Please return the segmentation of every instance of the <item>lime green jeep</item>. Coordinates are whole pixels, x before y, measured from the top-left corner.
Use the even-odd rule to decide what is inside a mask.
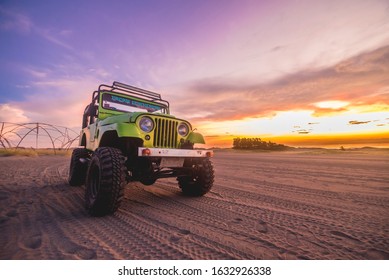
[[[91,103],[84,110],[79,146],[83,146],[73,150],[69,172],[69,184],[73,186],[86,185],[85,195],[86,207],[91,215],[98,216],[114,213],[118,208],[124,192],[124,186],[130,181],[138,181],[146,185],[152,185],[157,179],[172,177],[177,178],[178,184],[184,194],[191,196],[201,196],[209,192],[213,185],[214,179],[214,170],[210,158],[214,153],[209,150],[194,150],[194,144],[205,143],[203,136],[192,129],[191,125],[188,121],[176,118],[169,113],[169,103],[161,98],[160,94],[117,82],[110,86],[102,84],[93,94]]]

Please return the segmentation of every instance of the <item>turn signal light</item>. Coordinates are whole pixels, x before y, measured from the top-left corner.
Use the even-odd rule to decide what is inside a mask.
[[[150,156],[151,154],[151,150],[147,148],[145,149],[143,149],[142,152],[142,156]]]
[[[209,157],[213,157],[214,154],[213,151],[208,151],[207,153],[206,151],[206,156]]]

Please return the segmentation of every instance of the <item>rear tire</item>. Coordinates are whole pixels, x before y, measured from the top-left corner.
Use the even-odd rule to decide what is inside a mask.
[[[199,197],[197,196],[202,196],[209,192],[213,185],[214,181],[214,171],[213,166],[209,158],[206,158],[198,160],[187,160],[184,165],[186,167],[191,167],[195,170],[193,176],[186,176],[178,177],[177,179],[179,186],[184,194],[188,196]]]
[[[85,183],[87,168],[88,167],[86,163],[82,163],[79,159],[85,158],[89,158],[90,155],[88,150],[84,148],[77,148],[73,150],[71,159],[70,163],[68,181],[71,187],[72,186],[80,186],[84,184]]]
[[[91,215],[96,216],[102,216],[114,213],[118,208],[124,193],[124,187],[126,183],[126,174],[125,161],[124,157],[119,149],[108,147],[101,147],[94,152],[87,173],[85,198],[86,208]]]

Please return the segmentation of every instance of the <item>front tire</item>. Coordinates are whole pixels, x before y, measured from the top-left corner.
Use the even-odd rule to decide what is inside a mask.
[[[187,160],[184,165],[186,167],[191,167],[193,170],[193,176],[182,176],[177,178],[178,184],[182,191],[185,195],[190,196],[196,197],[204,195],[210,191],[213,185],[214,181],[214,171],[213,166],[209,158],[205,158],[200,160]]]
[[[86,208],[91,215],[96,216],[102,216],[114,213],[118,208],[124,193],[124,187],[126,183],[126,175],[125,160],[120,150],[115,148],[107,147],[100,147],[93,154],[89,166],[85,186],[86,184],[85,200]]]
[[[72,153],[70,164],[69,171],[68,181],[70,186],[80,186],[84,184],[85,183],[87,168],[87,164],[80,161],[80,159],[85,159],[89,157],[90,156],[88,150],[84,148],[75,148]]]

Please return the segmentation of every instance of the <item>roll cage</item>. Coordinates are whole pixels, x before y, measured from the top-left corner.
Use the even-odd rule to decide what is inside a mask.
[[[128,96],[133,97],[149,102],[156,104],[165,110],[167,115],[170,113],[169,106],[170,106],[169,102],[161,98],[160,94],[125,84],[120,82],[114,81],[112,85],[101,84],[98,89],[98,90],[93,92],[92,97],[91,104],[87,105],[84,111],[83,117],[82,128],[94,123],[98,115],[100,96],[104,93],[115,93]]]

